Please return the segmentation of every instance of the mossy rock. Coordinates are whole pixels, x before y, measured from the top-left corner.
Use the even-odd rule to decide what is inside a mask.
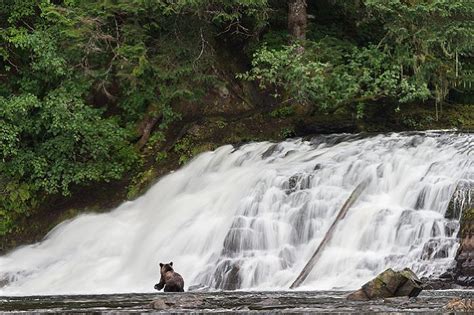
[[[461,219],[460,224],[461,225],[460,232],[460,237],[466,237],[469,235],[474,233],[474,207],[471,207],[471,208],[465,211],[464,212]]]
[[[462,217],[462,220],[473,220],[474,218],[474,207],[471,207],[469,210],[465,211]]]
[[[350,294],[346,299],[353,300],[368,300],[384,298],[404,296],[411,297],[415,297],[423,290],[422,283],[418,278],[414,272],[407,268],[401,271],[394,271],[393,269],[389,268],[370,281],[363,285],[362,288]]]
[[[129,200],[134,199],[140,196],[149,185],[155,178],[156,177],[154,168],[152,167],[136,175],[132,180],[128,188],[127,197]]]

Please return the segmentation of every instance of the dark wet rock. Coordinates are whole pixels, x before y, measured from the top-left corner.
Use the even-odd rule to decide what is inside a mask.
[[[405,211],[404,209],[396,225],[395,230],[396,235],[395,233],[397,240],[400,236],[401,237],[400,233],[403,233],[403,229],[408,225],[408,226],[414,221],[417,214],[416,211],[410,209],[406,209]]]
[[[188,291],[201,292],[206,292],[210,291],[210,287],[203,284],[195,284],[188,287]]]
[[[423,135],[416,135],[405,145],[411,147],[416,147],[422,143],[425,141],[423,140],[425,140]]]
[[[237,264],[233,264],[231,268],[229,269],[225,275],[225,280],[223,283],[222,288],[226,290],[235,290],[240,288],[241,280],[240,273],[239,275],[240,268]]]
[[[443,307],[443,309],[451,311],[462,312],[470,312],[474,311],[474,300],[469,298],[463,298],[465,299],[460,298],[456,298],[451,300]]]
[[[382,178],[384,174],[383,167],[384,166],[382,162],[381,164],[378,165],[376,170],[377,176],[378,178]]]
[[[450,221],[445,224],[445,235],[448,237],[453,237],[455,233],[459,227],[459,222],[457,221]]]
[[[445,216],[446,218],[455,219],[459,219],[462,213],[464,213],[471,208],[474,207],[474,183],[471,181],[462,181],[458,183],[458,184],[450,200]]]
[[[278,148],[278,144],[273,144],[263,153],[262,154],[262,159],[265,159],[271,156],[276,152]]]
[[[332,120],[314,122],[314,119],[309,117],[302,119],[298,120],[295,125],[295,132],[296,136],[301,136],[313,134],[321,134],[321,136],[313,137],[311,142],[321,139],[320,142],[327,142],[329,143],[338,141],[339,142],[345,141],[344,137],[345,138],[349,138],[349,135],[353,135],[355,137],[359,135],[362,137],[362,134],[353,134],[358,128],[355,122],[352,118],[342,119],[336,125]],[[328,134],[332,134],[343,133],[341,132],[351,133],[349,134],[327,135]]]
[[[215,285],[212,286],[219,289],[228,290],[235,290],[240,288],[241,283],[240,268],[237,262],[233,262],[229,260],[225,260],[217,267],[214,273]]]
[[[355,300],[360,301],[385,298],[405,296],[410,297],[416,297],[423,290],[422,283],[414,273],[408,267],[401,271],[395,271],[389,268],[377,276],[377,277],[363,285],[362,288],[354,292],[347,296],[347,300]]]
[[[416,210],[421,209],[424,207],[426,195],[426,188],[423,188],[417,198],[414,209]]]
[[[464,212],[461,221],[461,225],[459,235],[460,241],[460,245],[457,252],[455,260],[456,260],[455,275],[455,283],[465,286],[474,286],[474,207]]]
[[[437,279],[423,278],[420,280],[423,282],[424,286],[424,290],[443,290],[456,289],[458,286],[453,282],[454,278],[452,273],[447,272],[443,274]]]
[[[7,286],[10,282],[9,277],[5,275],[6,276],[1,276],[0,274],[0,288]]]
[[[299,174],[292,175],[288,180],[287,185],[285,182],[285,186],[289,188],[285,191],[288,195],[298,190],[302,190],[309,189],[311,186],[311,182],[313,177],[311,174],[307,174],[297,173]]]
[[[445,258],[449,257],[449,250],[458,242],[454,239],[443,239],[435,238],[437,239],[432,239],[425,243],[422,251],[420,259],[423,260],[429,260],[436,259]]]
[[[294,192],[296,190],[296,186],[299,180],[301,175],[297,174],[298,175],[294,175],[289,178],[288,183],[289,189],[287,189],[291,192]]]
[[[441,234],[441,230],[437,221],[434,221],[431,229],[430,236],[433,237],[439,237]]]

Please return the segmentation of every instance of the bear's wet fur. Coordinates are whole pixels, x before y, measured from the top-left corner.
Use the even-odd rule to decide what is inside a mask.
[[[184,281],[180,274],[176,273],[172,267],[173,265],[173,261],[168,264],[159,263],[161,276],[160,282],[153,287],[158,291],[164,288],[164,292],[184,292]]]

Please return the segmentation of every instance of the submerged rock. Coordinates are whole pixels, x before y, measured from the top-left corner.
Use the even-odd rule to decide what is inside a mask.
[[[354,292],[347,296],[347,300],[359,300],[359,301],[402,296],[412,297],[416,297],[423,289],[422,283],[416,275],[408,267],[401,271],[394,271],[393,269],[389,268],[377,276],[377,277],[363,285],[362,288]]]

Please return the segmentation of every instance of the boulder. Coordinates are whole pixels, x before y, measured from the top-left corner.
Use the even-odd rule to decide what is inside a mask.
[[[423,288],[422,283],[414,273],[408,267],[401,271],[394,271],[393,269],[389,268],[370,281],[363,285],[362,288],[346,296],[348,300],[359,300],[359,301],[376,299],[381,298],[398,297],[402,296],[415,297],[421,292]]]

